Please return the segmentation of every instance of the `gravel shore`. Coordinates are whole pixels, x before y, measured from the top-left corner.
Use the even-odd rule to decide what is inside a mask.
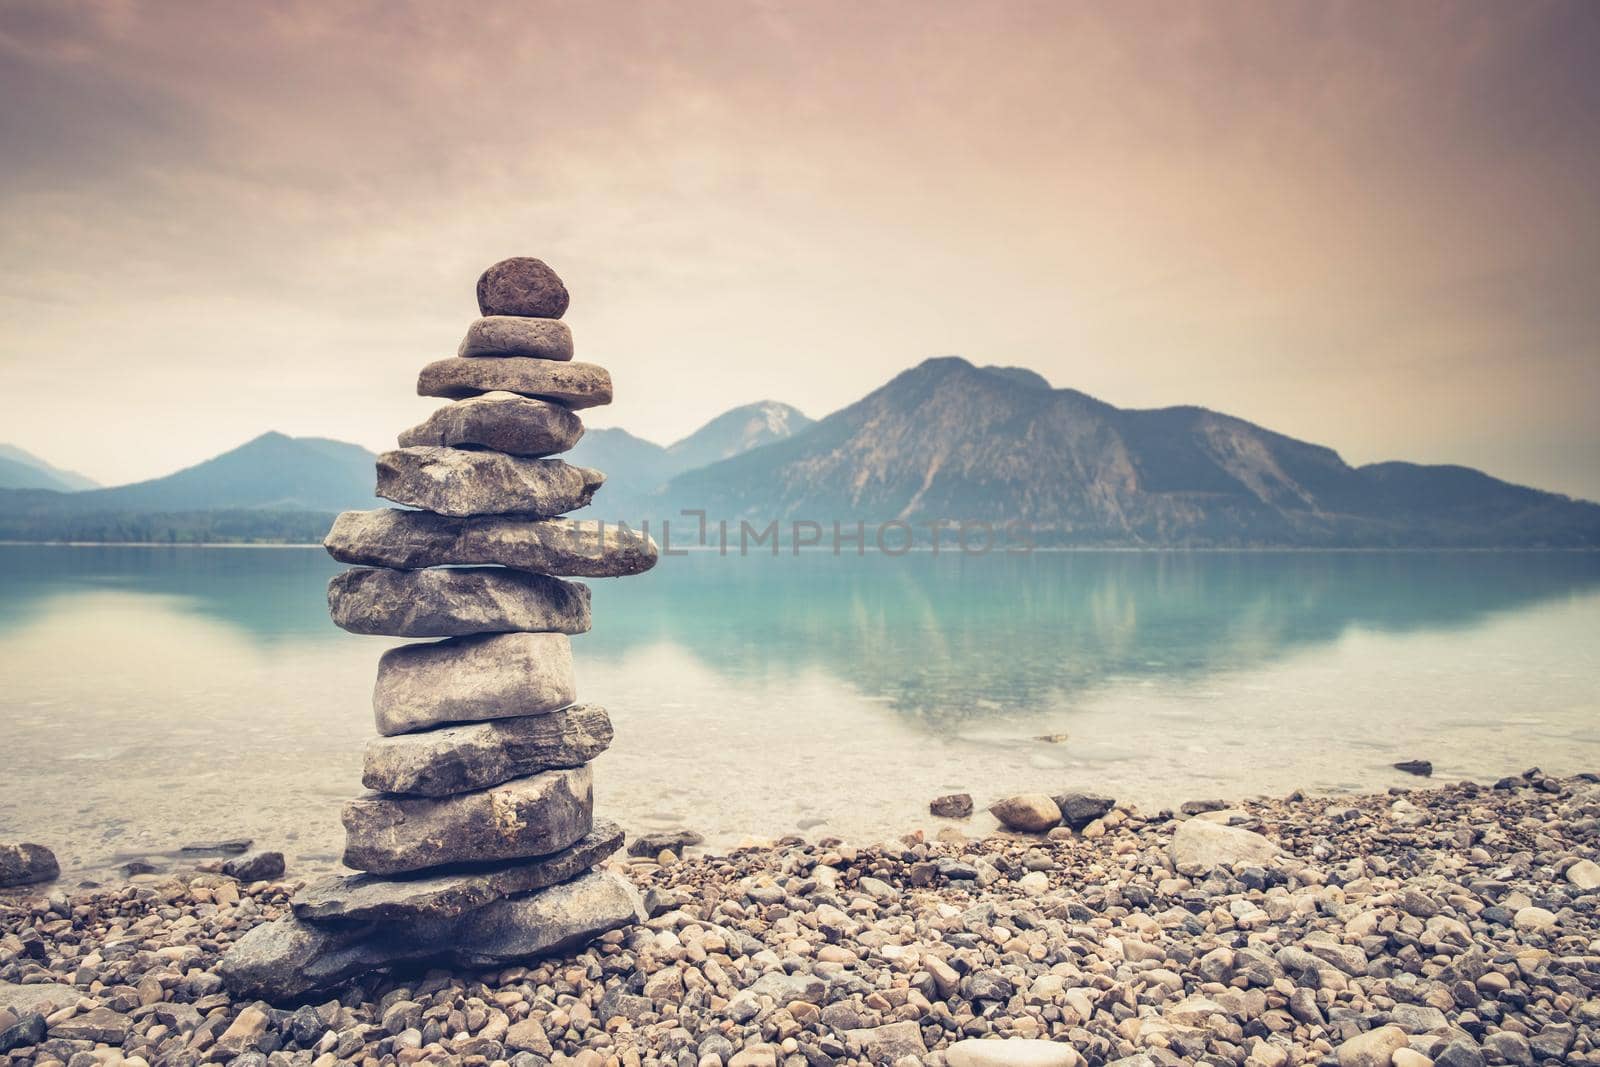
[[[790,838],[719,854],[660,855],[622,865],[646,895],[650,923],[606,935],[580,953],[489,974],[422,972],[373,977],[297,1007],[232,1001],[214,970],[219,954],[248,928],[282,914],[298,882],[241,882],[213,870],[0,899],[0,1062],[296,1065],[442,1063],[531,1065],[572,1058],[588,1066],[668,1062],[684,1067],[801,1067],[842,1061],[937,1066],[1209,1063],[1252,1067],[1600,1063],[1600,776],[1553,780],[1535,771],[1488,786],[1468,783],[1375,795],[1258,800],[1189,817],[1115,809],[1080,830],[965,838],[961,820],[939,820],[942,831],[872,846]],[[1215,865],[1213,827],[1239,827],[1222,845],[1250,844],[1238,866]],[[1178,832],[1190,818],[1203,847],[1185,854]]]

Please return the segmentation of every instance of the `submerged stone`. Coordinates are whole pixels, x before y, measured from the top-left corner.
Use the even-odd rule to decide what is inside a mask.
[[[572,334],[567,324],[555,318],[534,318],[511,315],[488,315],[473,321],[458,349],[459,357],[498,357],[517,356],[570,362],[574,352]]]
[[[473,722],[545,713],[572,704],[576,691],[570,642],[564,634],[515,633],[454,638],[434,643],[404,645],[387,651],[380,659],[373,709],[379,733],[388,736],[447,723]]]
[[[536,517],[552,517],[587,505],[604,480],[603,473],[555,459],[531,459],[494,452],[482,452],[440,447],[418,446],[385,452],[377,458],[377,495],[399,503],[454,517],[481,515],[514,514]]]
[[[597,870],[521,897],[502,899],[456,917],[411,923],[315,924],[290,916],[257,926],[244,934],[218,963],[217,970],[233,995],[283,1003],[329,988],[374,969],[400,964],[428,962],[457,967],[495,967],[579,947],[605,932],[644,920],[642,904],[635,888],[620,874]]]
[[[617,823],[601,820],[574,845],[560,852],[530,860],[487,866],[467,866],[400,877],[380,877],[368,874],[325,878],[300,890],[291,901],[296,916],[309,921],[411,921],[454,917],[501,899],[570,880],[619,850],[625,835]]]
[[[336,575],[328,585],[329,610],[335,624],[352,633],[404,637],[447,637],[486,633],[529,632],[585,633],[590,629],[590,592],[586,586],[551,577],[495,567],[416,570],[358,568]]]
[[[590,520],[555,519],[527,520],[494,516],[455,518],[422,511],[379,509],[344,512],[336,519],[323,545],[340,562],[404,569],[468,565],[498,565],[536,573],[583,577],[608,577],[641,573],[656,565],[659,551],[651,537],[623,526]]]
[[[583,435],[583,424],[575,413],[559,405],[506,392],[493,392],[454,402],[434,412],[426,421],[399,435],[398,444],[403,447],[428,446],[483,448],[518,456],[537,457],[568,451]]]
[[[363,784],[374,791],[429,796],[441,796],[483,788],[550,769],[576,767],[587,763],[609,746],[614,730],[604,709],[596,705],[576,705],[546,714],[503,719],[373,739],[366,748]]]
[[[350,867],[379,874],[400,873],[448,864],[518,859],[546,855],[572,846],[592,829],[592,772],[588,766],[549,771],[480,791],[439,798],[414,798],[380,795],[358,798],[347,803],[342,816],[347,835],[343,862]]]
[[[557,403],[574,410],[609,404],[613,397],[612,379],[605,369],[596,365],[578,362],[561,362],[525,357],[508,357],[493,359],[466,359],[454,357],[428,363],[420,372],[417,389],[419,395],[459,399],[496,391],[504,391]]]

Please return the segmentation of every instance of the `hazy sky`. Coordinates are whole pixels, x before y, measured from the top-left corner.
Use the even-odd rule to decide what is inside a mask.
[[[540,255],[566,278],[579,357],[611,368],[619,401],[585,418],[668,442],[733,404],[775,397],[820,417],[933,354],[1027,366],[1122,407],[1201,403],[1337,449],[1352,463],[1394,458],[1471,464],[1512,480],[1600,499],[1600,3],[1468,3],[816,2],[752,3],[83,3],[5,0],[0,18],[0,437],[111,483],[165,473],[271,429],[385,445],[434,406],[413,394],[416,368],[455,351],[482,267],[508,254]]]

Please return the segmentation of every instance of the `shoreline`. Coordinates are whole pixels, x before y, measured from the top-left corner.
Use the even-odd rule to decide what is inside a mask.
[[[990,550],[966,553],[957,546],[943,546],[938,549],[917,544],[897,551],[884,551],[873,545],[861,552],[839,552],[820,546],[808,546],[798,550],[788,546],[778,552],[756,551],[723,551],[716,545],[673,545],[663,556],[706,553],[738,558],[819,555],[898,558],[907,555],[952,556],[968,558],[991,556],[1024,557],[1035,554],[1119,554],[1142,555],[1177,554],[1237,555],[1316,554],[1361,555],[1544,555],[1548,554],[1581,555],[1600,554],[1600,547],[1540,547],[1518,546],[1490,547],[1454,546],[1332,547],[1298,546],[1218,547],[1198,546],[1035,546],[1023,551]],[[323,542],[189,542],[0,540],[0,546],[29,547],[95,548],[99,547],[186,549],[325,549]]]
[[[121,1062],[283,1064],[461,1062],[533,1066],[570,1056],[591,1067],[665,1061],[690,1067],[809,1067],[833,1061],[964,1067],[990,1063],[1162,1065],[1200,1061],[1255,1066],[1600,1062],[1600,777],[1548,778],[1536,771],[1489,786],[1461,783],[1366,794],[1255,800],[1174,820],[1120,806],[1074,830],[967,837],[959,822],[877,846],[787,836],[767,846],[614,860],[642,892],[652,918],[565,955],[489,974],[422,972],[370,977],[305,1005],[269,1008],[230,998],[214,972],[217,956],[244,931],[283,912],[297,880],[241,883],[208,868],[72,891],[47,886],[0,896],[0,1029],[44,1026],[6,1062],[64,1063],[91,1050],[120,1048]]]

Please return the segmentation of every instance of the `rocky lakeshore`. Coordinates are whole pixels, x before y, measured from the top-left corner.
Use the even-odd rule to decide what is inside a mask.
[[[1249,1067],[1600,1063],[1600,777],[1556,779],[1532,772],[1491,785],[1464,784],[1379,794],[1185,805],[1192,814],[1136,812],[1084,794],[1056,798],[1065,821],[1046,832],[966,837],[957,818],[884,845],[789,838],[718,854],[697,853],[691,837],[637,840],[605,866],[627,874],[643,893],[650,919],[528,967],[380,972],[295,1003],[273,1005],[229,996],[217,971],[218,958],[248,930],[287,914],[299,882],[229,877],[215,860],[191,872],[74,891],[45,885],[0,902],[0,1057],[17,1064],[513,1064],[574,1060],[593,1066],[663,1062],[700,1067],[804,1067],[836,1061],[928,1066],[1229,1063]]]

